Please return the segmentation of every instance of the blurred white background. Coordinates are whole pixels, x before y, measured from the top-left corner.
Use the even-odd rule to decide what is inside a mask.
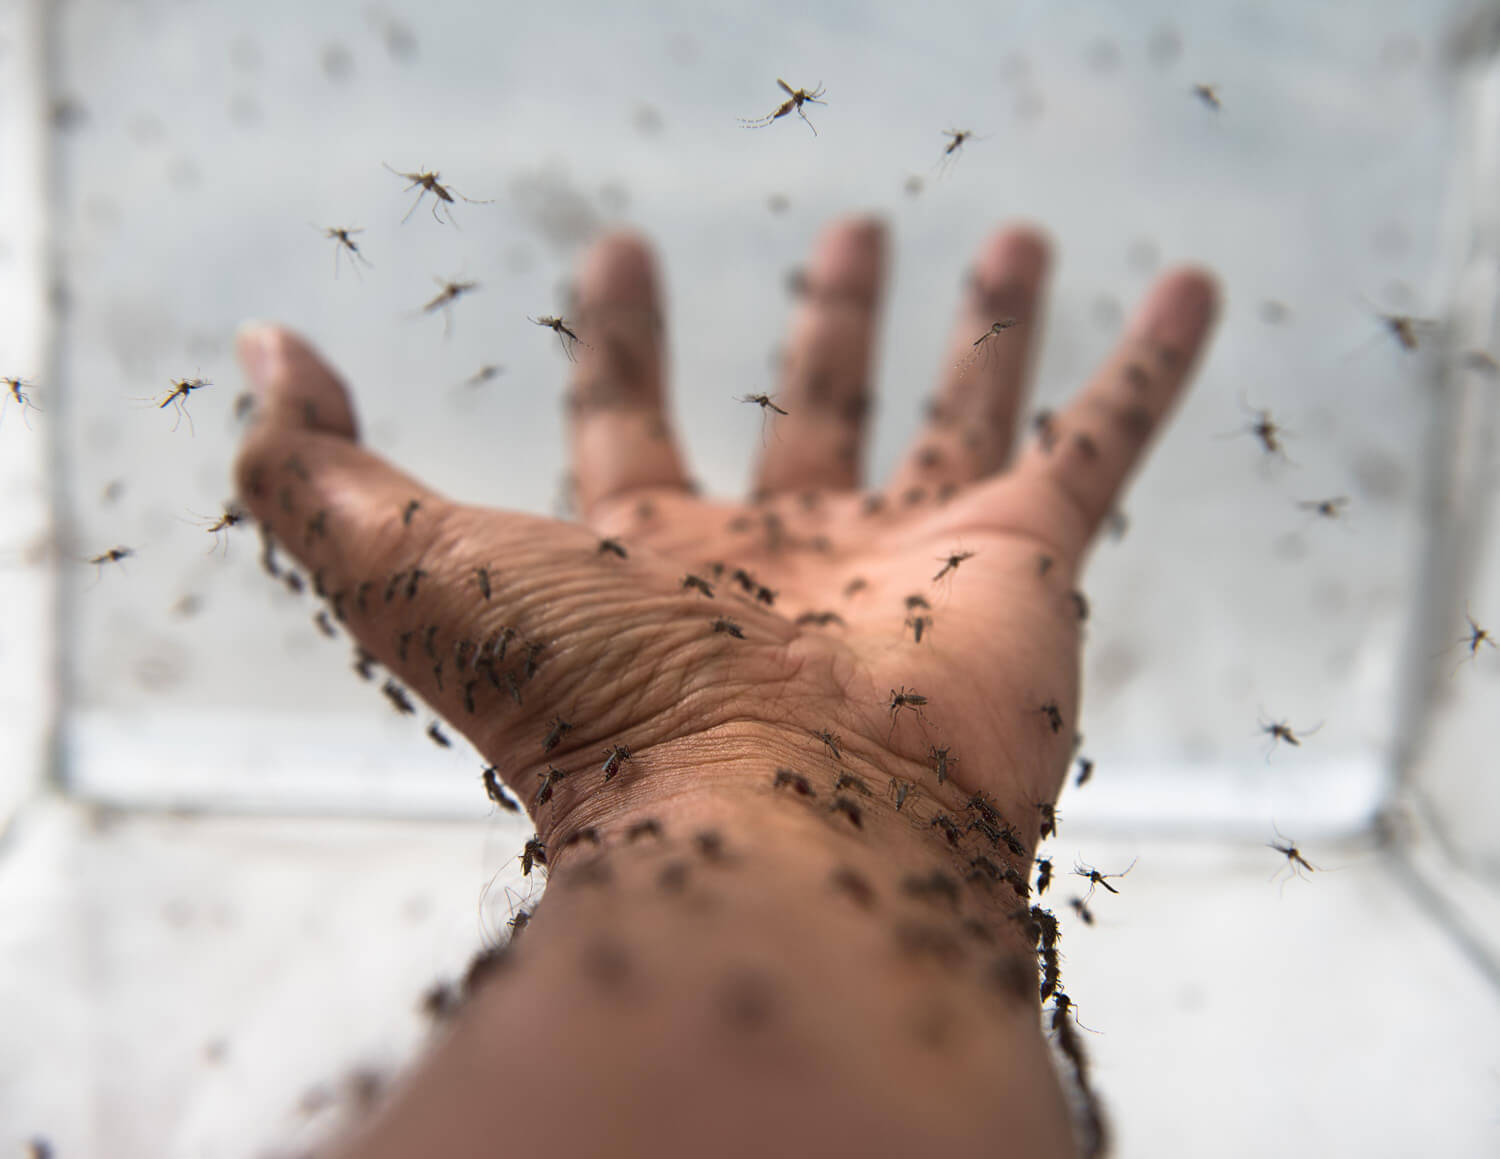
[[[1128,530],[1093,560],[1083,726],[1096,781],[1065,799],[1057,862],[1141,863],[1099,927],[1068,929],[1068,967],[1126,1155],[1488,1155],[1500,1151],[1500,911],[1482,877],[1500,867],[1500,790],[1486,784],[1500,652],[1460,667],[1464,607],[1500,631],[1490,494],[1494,384],[1453,372],[1464,350],[1493,346],[1494,294],[1455,294],[1495,267],[1491,28],[1463,3],[872,4],[415,4],[0,1],[0,373],[34,379],[37,414],[8,405],[0,428],[4,680],[0,958],[0,1141],[43,1131],[68,1155],[254,1154],[318,1131],[295,1112],[304,1092],[361,1066],[394,1067],[418,1042],[417,992],[504,923],[524,828],[489,818],[473,753],[441,753],[349,671],[349,648],[317,633],[313,609],[260,572],[253,532],[233,532],[226,557],[192,518],[222,509],[236,437],[233,331],[247,317],[280,320],[303,330],[349,377],[369,443],[455,498],[552,511],[562,475],[561,351],[526,315],[562,311],[571,263],[601,229],[629,224],[657,242],[669,286],[675,410],[704,487],[741,492],[761,425],[733,396],[775,387],[770,365],[791,305],[785,283],[824,221],[853,209],[885,214],[894,253],[878,373],[872,480],[885,476],[921,415],[970,255],[995,224],[1028,219],[1052,233],[1057,257],[1033,407],[1054,406],[1085,379],[1154,273],[1179,260],[1211,265],[1225,283],[1225,318],[1191,398],[1127,499]],[[469,198],[441,224],[382,165],[434,169]],[[779,104],[775,78],[827,88],[827,105],[752,132],[735,123]],[[1273,823],[1332,872],[1277,887]],[[215,384],[190,398],[191,425],[139,401],[200,373]],[[1268,462],[1250,433],[1248,404],[1286,424],[1288,462]],[[419,313],[442,277],[481,282],[444,320]],[[1267,762],[1258,719],[1322,729]],[[1398,345],[1376,310],[1436,319],[1413,352]],[[336,267],[327,226],[356,227],[369,268]],[[82,560],[120,544],[137,554],[101,576]],[[1330,523],[1296,504],[1347,495],[1347,516]],[[947,128],[980,134],[940,167]]]

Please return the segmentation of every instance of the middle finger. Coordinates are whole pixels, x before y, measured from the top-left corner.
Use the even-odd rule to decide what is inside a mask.
[[[893,494],[902,494],[916,488],[966,484],[1003,468],[1011,452],[1017,415],[1028,384],[1031,361],[1040,341],[1041,297],[1050,255],[1044,236],[1028,228],[1012,228],[993,235],[982,250],[966,289],[965,299],[950,338],[942,383],[929,408],[928,424],[914,442],[889,486]]]

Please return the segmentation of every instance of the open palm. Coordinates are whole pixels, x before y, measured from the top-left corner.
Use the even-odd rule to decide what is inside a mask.
[[[926,425],[888,487],[857,491],[883,257],[880,227],[854,219],[827,230],[809,267],[778,392],[743,406],[760,410],[768,431],[753,503],[730,504],[697,498],[669,430],[657,282],[646,246],[626,234],[603,239],[585,259],[572,326],[580,339],[569,397],[576,492],[586,525],[452,504],[359,447],[347,393],[307,347],[281,330],[251,331],[240,345],[263,404],[238,466],[242,496],[276,540],[299,557],[358,643],[462,730],[524,799],[553,784],[543,829],[573,814],[598,818],[601,785],[627,801],[657,779],[705,778],[727,748],[738,757],[729,780],[785,767],[809,773],[847,767],[935,785],[944,750],[947,777],[965,791],[984,790],[1024,826],[1028,804],[1053,800],[1072,751],[1078,694],[1079,624],[1088,607],[1074,589],[1085,551],[1182,387],[1212,322],[1215,289],[1206,275],[1186,269],[1161,278],[1114,355],[1068,409],[1045,419],[1006,472],[1039,323],[1046,244],[1024,229],[997,234],[979,254]],[[604,761],[614,745],[629,748],[630,761]]]

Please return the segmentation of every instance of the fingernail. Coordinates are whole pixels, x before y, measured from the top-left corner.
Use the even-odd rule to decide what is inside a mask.
[[[280,376],[284,368],[285,360],[279,333],[276,327],[263,323],[250,321],[241,325],[236,334],[236,350],[237,356],[255,392],[260,395],[266,394]]]

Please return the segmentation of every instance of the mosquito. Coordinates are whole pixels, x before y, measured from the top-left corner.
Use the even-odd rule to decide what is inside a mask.
[[[681,588],[686,589],[694,589],[698,591],[704,596],[711,599],[715,597],[712,586],[708,581],[689,573],[681,580]]]
[[[954,552],[945,557],[940,557],[943,566],[933,578],[933,582],[938,582],[951,572],[955,572],[962,562],[974,557],[975,552],[969,551],[967,552]]]
[[[7,393],[7,399],[12,399],[22,408],[23,420],[30,430],[29,421],[25,416],[27,411],[31,409],[41,414],[41,408],[36,406],[24,388],[34,388],[35,384],[25,379],[17,377],[2,377],[0,381]]]
[[[616,744],[605,751],[606,759],[603,766],[604,779],[606,782],[614,778],[619,772],[624,762],[633,760],[634,755],[628,746]]]
[[[496,364],[484,364],[473,375],[466,379],[463,385],[470,388],[482,385],[504,373],[506,367]]]
[[[416,710],[414,705],[403,688],[392,680],[387,680],[383,686],[382,692],[398,712],[403,715],[414,714]]]
[[[1201,83],[1193,85],[1192,93],[1207,106],[1216,112],[1221,109],[1221,102],[1216,85]]]
[[[777,768],[773,780],[773,788],[778,789],[789,787],[800,795],[811,797],[817,795],[806,777],[792,770],[784,768]]]
[[[159,410],[173,404],[178,416],[171,430],[176,431],[183,417],[188,419],[191,433],[195,433],[191,415],[186,409],[185,402],[193,391],[213,385],[210,381],[202,378],[170,380],[171,390],[158,399],[144,400],[154,403]]]
[[[949,139],[938,162],[938,167],[942,173],[946,174],[959,157],[961,148],[967,141],[981,139],[972,130],[961,130],[947,129],[942,132]]]
[[[758,405],[761,410],[763,420],[762,427],[762,436],[764,441],[766,426],[770,418],[770,412],[783,416],[787,416],[788,412],[777,405],[770,395],[763,393],[752,393],[736,396],[736,400],[745,403]]]
[[[842,770],[838,773],[832,790],[837,793],[845,789],[852,789],[862,795],[868,797],[872,795],[870,791],[861,778],[855,774],[846,770]]]
[[[1286,868],[1290,867],[1294,875],[1300,877],[1304,868],[1310,872],[1316,872],[1319,868],[1306,860],[1297,846],[1283,835],[1273,825],[1278,841],[1267,843],[1267,847],[1271,848],[1285,856],[1286,862],[1270,880],[1275,880]]]
[[[1459,641],[1460,645],[1467,645],[1470,652],[1470,659],[1475,658],[1480,643],[1486,643],[1493,648],[1497,646],[1493,637],[1489,631],[1479,626],[1466,611],[1465,616],[1469,629],[1467,635]]]
[[[453,281],[440,278],[434,278],[435,283],[440,287],[439,293],[422,307],[422,313],[430,314],[442,311],[444,319],[444,337],[449,336],[451,329],[451,307],[461,296],[480,288],[480,283],[472,281]]]
[[[841,760],[841,753],[842,737],[826,729],[810,733],[814,738],[822,743],[832,757],[836,760]]]
[[[228,542],[228,531],[246,519],[246,513],[231,505],[225,507],[221,515],[215,518],[190,512],[204,529],[215,536],[215,543],[210,552],[223,545],[227,556]]]
[[[543,752],[549,752],[559,744],[563,736],[574,727],[571,723],[564,720],[559,716],[555,716],[550,723],[549,730],[543,742]]]
[[[1084,901],[1091,900],[1096,887],[1102,886],[1112,894],[1119,894],[1118,890],[1107,883],[1109,878],[1120,878],[1126,875],[1133,869],[1136,859],[1133,860],[1126,870],[1116,874],[1105,874],[1092,867],[1085,865],[1081,862],[1075,863],[1074,874],[1087,878],[1090,882],[1090,889]]]
[[[948,746],[940,747],[930,746],[928,755],[932,762],[938,784],[944,784],[951,772],[951,766],[958,764],[958,758],[951,756]]]
[[[1037,874],[1036,889],[1038,896],[1044,894],[1051,883],[1053,871],[1053,863],[1049,857],[1036,858]]]
[[[1081,756],[1078,760],[1078,771],[1074,788],[1081,787],[1091,779],[1095,766],[1095,761]]]
[[[991,348],[984,345],[1005,331],[1018,325],[1019,319],[1007,316],[992,323],[971,345],[971,351],[968,356],[956,365],[959,370],[967,370],[979,357]]]
[[[564,771],[549,765],[546,771],[538,774],[542,782],[534,796],[531,809],[535,810],[546,804],[552,799],[554,787],[568,774]]]
[[[1254,422],[1239,431],[1229,432],[1216,437],[1221,438],[1231,438],[1246,433],[1251,433],[1260,441],[1266,455],[1280,458],[1284,461],[1290,462],[1282,444],[1282,438],[1289,433],[1285,428],[1275,421],[1269,409],[1252,408],[1243,397],[1239,400],[1241,408],[1254,417]]]
[[[550,328],[557,334],[563,349],[570,361],[576,362],[574,348],[582,341],[575,332],[571,329],[563,318],[551,315],[543,315],[539,317],[527,316],[529,320],[538,325]]]
[[[920,717],[922,707],[928,703],[927,697],[912,691],[908,691],[903,684],[899,691],[891,689],[891,698],[887,706],[891,713],[891,727],[893,731],[899,713],[902,708],[909,708]]]
[[[1285,721],[1268,721],[1260,720],[1259,725],[1262,733],[1272,738],[1266,756],[1267,761],[1278,743],[1283,741],[1295,747],[1300,747],[1302,738],[1315,734],[1324,726],[1322,721],[1314,728],[1301,730],[1300,735]]]
[[[373,268],[361,252],[357,243],[353,240],[353,236],[364,232],[363,228],[314,227],[322,230],[325,238],[336,241],[335,254],[335,275],[337,280],[342,253],[346,251],[351,255],[350,260],[357,276],[362,279],[359,269],[360,264]]]
[[[1326,499],[1305,501],[1298,501],[1297,505],[1299,509],[1309,511],[1321,518],[1338,519],[1351,500],[1345,496],[1338,496]]]
[[[1433,329],[1438,324],[1430,319],[1424,319],[1408,315],[1387,313],[1366,300],[1367,305],[1386,329],[1406,352],[1418,350],[1420,331]]]
[[[114,547],[105,552],[88,559],[89,563],[95,565],[98,570],[98,579],[102,579],[103,568],[106,564],[119,563],[135,554],[132,549],[125,547]]]
[[[409,173],[398,171],[383,162],[384,167],[395,175],[410,182],[405,191],[421,187],[418,197],[402,220],[403,225],[415,211],[427,193],[431,192],[436,197],[432,209],[433,217],[441,224],[443,218],[438,214],[441,208],[447,213],[449,222],[456,225],[451,212],[446,206],[453,204],[456,197],[470,204],[492,204],[492,202],[471,199],[440,183],[440,173],[424,171]]]
[[[521,857],[523,875],[530,876],[534,865],[547,866],[546,846],[539,838],[534,836],[525,843]]]
[[[794,111],[807,123],[817,137],[817,131],[805,114],[803,107],[805,103],[810,103],[826,105],[826,101],[822,100],[825,90],[821,83],[811,92],[803,88],[793,89],[783,79],[777,78],[777,84],[789,97],[773,113],[754,119],[739,118],[739,122],[745,127],[765,127]]]

